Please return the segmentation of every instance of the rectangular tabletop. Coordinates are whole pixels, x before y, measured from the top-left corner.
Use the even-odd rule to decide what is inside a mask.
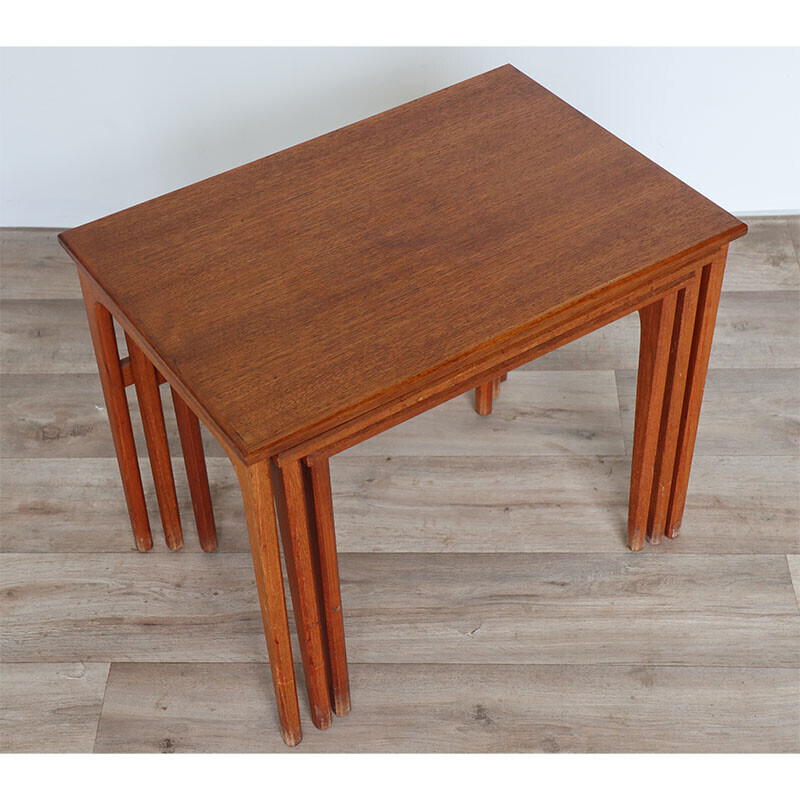
[[[536,321],[537,317],[644,269],[744,234],[744,224],[612,135],[513,67],[508,65],[339,130],[64,233],[61,241],[242,456],[273,453],[319,430],[347,421],[362,407],[390,400],[408,383]]]

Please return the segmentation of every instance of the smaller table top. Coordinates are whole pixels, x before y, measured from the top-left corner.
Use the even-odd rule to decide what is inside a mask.
[[[394,398],[409,382],[534,322],[547,312],[654,265],[744,235],[745,225],[512,67],[508,65],[326,135],[64,233],[61,240],[242,455],[271,453],[303,441],[309,431],[346,422],[367,402]]]

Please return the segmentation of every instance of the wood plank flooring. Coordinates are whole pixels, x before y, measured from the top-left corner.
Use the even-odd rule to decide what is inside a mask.
[[[333,458],[332,475],[353,696],[353,712],[323,733],[312,728],[303,697],[305,752],[798,752],[800,736],[800,218],[750,218],[750,234],[731,246],[683,529],[680,538],[634,555],[624,548],[639,323],[634,314],[511,373],[491,417],[477,417],[467,394]],[[148,464],[141,460],[155,543],[152,553],[138,554],[133,546],[75,272],[50,230],[0,230],[0,618],[0,750],[7,752],[285,752],[278,730],[238,484],[218,444],[206,435],[212,493],[219,531],[219,552],[204,555],[198,546],[181,458],[173,459],[187,545],[173,554],[162,539]],[[171,404],[164,392],[173,456],[179,453]],[[135,397],[130,394],[135,432],[145,454]]]
[[[357,748],[374,752],[790,752],[796,749],[800,674],[797,669],[773,669],[647,666],[481,665],[353,664],[350,680],[355,700],[352,712],[323,733],[307,725],[301,747],[303,752],[344,752]],[[95,747],[96,752],[282,752],[271,718],[275,714],[269,679],[261,664],[118,664],[112,665]]]

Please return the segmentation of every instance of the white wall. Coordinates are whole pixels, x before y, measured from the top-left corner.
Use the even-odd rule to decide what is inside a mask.
[[[752,48],[647,49],[559,48],[286,48],[46,49],[7,48],[0,52],[0,226],[74,226],[273,152],[425,94],[509,61],[694,187],[733,212],[800,211],[800,49]]]

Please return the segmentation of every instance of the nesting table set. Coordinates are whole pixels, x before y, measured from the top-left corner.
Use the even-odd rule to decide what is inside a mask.
[[[478,412],[487,415],[508,371],[635,310],[639,312],[641,331],[627,544],[633,551],[679,533],[728,243],[746,232],[746,226],[521,73],[508,65],[313,140],[64,233],[60,240],[77,264],[136,547],[147,551],[153,544],[124,387],[135,384],[164,534],[170,549],[180,548],[182,537],[159,385],[170,384],[201,546],[213,551],[217,539],[198,420],[206,425],[228,453],[241,485],[282,735],[289,746],[301,742],[301,727],[280,555],[283,550],[313,722],[320,729],[351,709],[329,469],[330,456],[473,388]],[[114,320],[124,331],[129,355],[119,356]]]

